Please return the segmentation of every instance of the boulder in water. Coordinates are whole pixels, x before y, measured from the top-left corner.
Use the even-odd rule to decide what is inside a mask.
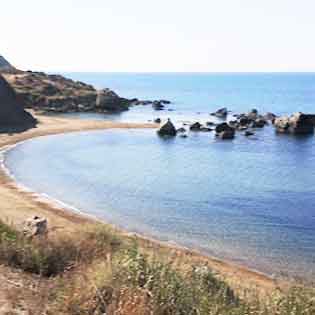
[[[222,139],[233,139],[235,135],[235,129],[231,127],[231,126],[226,123],[222,123],[218,125],[217,125],[215,130],[216,132],[216,136]]]
[[[219,118],[223,118],[223,119],[227,117],[228,113],[227,107],[226,109],[225,107],[223,108],[218,109],[215,113],[211,114]]]
[[[177,132],[176,128],[175,127],[169,118],[166,123],[162,125],[158,131],[156,132],[161,136],[176,136]]]
[[[197,123],[193,123],[190,127],[190,130],[193,131],[200,131],[200,130],[202,126],[199,122],[195,122]]]
[[[314,133],[314,131],[315,115],[309,115],[299,112],[294,114],[289,117],[285,116],[276,118],[274,121],[274,125],[276,129],[277,132],[282,133],[286,133],[298,135],[305,134],[310,134]]]

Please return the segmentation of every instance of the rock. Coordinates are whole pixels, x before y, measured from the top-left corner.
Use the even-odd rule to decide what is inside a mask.
[[[245,131],[244,135],[247,137],[250,136],[254,135],[254,132],[250,131]]]
[[[161,119],[159,118],[157,118],[153,121],[156,123],[161,123]]]
[[[171,101],[167,100],[163,100],[163,99],[159,101],[161,104],[167,104],[165,105],[171,104]]]
[[[24,110],[24,102],[20,100],[13,89],[7,81],[0,75],[0,130],[19,129],[24,130],[28,128],[35,127],[37,122],[35,118],[31,114]]]
[[[233,139],[235,137],[235,133],[234,129],[230,130],[227,130],[222,132],[216,135],[220,138],[224,140],[227,139]]]
[[[211,132],[213,129],[205,127],[201,127],[200,130],[200,131],[205,132]]]
[[[267,113],[263,116],[266,121],[271,121],[273,124],[274,120],[278,117],[274,114],[269,112]]]
[[[258,116],[258,110],[256,109],[252,109],[247,115],[247,117],[251,120],[256,120]]]
[[[267,122],[262,118],[258,118],[252,122],[252,128],[263,128]]]
[[[134,105],[148,105],[153,103],[153,101],[147,100],[138,100],[134,102]]]
[[[193,131],[200,131],[200,130],[202,126],[199,122],[195,122],[197,123],[193,123],[190,127],[190,130]]]
[[[210,121],[205,123],[207,124],[205,125],[210,126],[215,126],[215,123]]]
[[[243,114],[243,115],[240,116],[238,120],[238,121],[241,127],[242,126],[248,126],[251,122],[252,120],[247,117],[247,116]]]
[[[182,127],[176,130],[178,131],[176,132],[181,133],[185,133],[186,131],[186,129]]]
[[[104,111],[117,112],[121,111],[128,110],[130,104],[129,100],[120,97],[113,91],[107,88],[99,91],[98,90],[96,102],[96,107]]]
[[[178,137],[185,138],[189,137],[185,134],[182,134]]]
[[[34,218],[27,219],[24,223],[23,229],[23,233],[26,235],[31,236],[45,235],[47,232],[47,219],[36,216],[32,217]]]
[[[219,118],[226,118],[228,114],[228,112],[227,108],[223,107],[225,108],[221,108],[217,110],[214,114],[214,116],[218,117]]]
[[[166,123],[162,125],[158,131],[156,132],[161,136],[176,136],[177,132],[175,127],[169,118]]]
[[[222,123],[218,125],[217,125],[215,130],[216,132],[216,136],[222,139],[233,139],[235,135],[235,129],[230,126],[226,123]]]
[[[154,101],[152,105],[152,107],[156,110],[162,110],[164,109],[164,105],[159,101]]]
[[[274,124],[275,127],[277,132],[284,133],[297,134],[295,135],[304,134],[310,134],[314,133],[314,131],[315,115],[310,115],[304,114],[299,112],[294,114],[289,117],[286,116],[277,118],[275,119]]]
[[[7,73],[19,73],[20,71],[18,70],[9,63],[4,57],[0,55],[0,72]]]

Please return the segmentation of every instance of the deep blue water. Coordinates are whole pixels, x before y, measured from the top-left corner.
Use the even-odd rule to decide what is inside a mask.
[[[99,88],[109,87],[123,97],[145,99],[168,99],[174,103],[167,108],[175,109],[175,112],[164,111],[160,112],[153,111],[151,106],[139,107],[119,115],[113,115],[109,117],[97,115],[84,115],[87,117],[124,120],[125,121],[144,121],[157,117],[172,117],[177,120],[194,119],[206,120],[209,113],[221,107],[228,107],[231,111],[246,112],[250,109],[257,108],[263,112],[275,112],[279,114],[286,114],[296,111],[315,112],[315,73],[287,74],[254,74],[193,74],[189,73],[179,74],[170,73],[166,74],[83,73],[66,73],[67,76],[77,80],[88,82]]]
[[[178,138],[166,140],[157,137],[155,130],[113,130],[77,133],[33,139],[18,146],[7,154],[6,164],[19,181],[36,191],[44,193],[127,229],[195,248],[215,256],[235,261],[271,274],[287,274],[315,280],[315,136],[295,137],[275,134],[273,127],[269,126],[262,130],[257,130],[255,136],[249,139],[240,134],[232,141],[217,141],[212,133],[190,133],[187,139]],[[210,120],[209,113],[221,106],[226,106],[238,113],[254,107],[264,112],[289,113],[299,110],[312,113],[315,102],[315,75],[309,74],[193,75],[72,74],[73,78],[90,82],[101,87],[109,86],[125,97],[154,98],[166,98],[175,102],[171,106],[176,112],[164,112],[178,121],[197,118]],[[123,120],[147,120],[157,116],[150,108],[140,107],[113,118]],[[95,116],[89,114],[85,117],[108,119],[103,115]]]

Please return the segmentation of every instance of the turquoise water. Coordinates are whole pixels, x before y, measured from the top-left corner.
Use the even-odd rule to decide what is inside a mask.
[[[237,262],[270,274],[296,276],[315,280],[315,136],[295,137],[275,134],[274,129],[268,126],[249,139],[240,134],[232,141],[217,141],[212,133],[190,133],[187,139],[178,138],[165,140],[157,137],[155,130],[122,130],[86,132],[38,138],[25,142],[7,153],[6,164],[18,181],[38,192],[44,193],[124,228],[164,240],[195,248],[211,255]],[[237,112],[246,111],[252,107],[277,113],[288,113],[298,110],[311,112],[315,102],[315,78],[314,74],[284,75],[217,75],[191,75],[71,74],[74,78],[113,88],[125,97],[154,98],[167,98],[175,102],[171,105],[176,112],[165,112],[178,121],[197,117],[209,120],[209,113],[221,106],[226,106]],[[148,120],[157,115],[149,108],[141,107],[114,117],[119,120]],[[100,119],[110,119],[103,115],[91,116]]]

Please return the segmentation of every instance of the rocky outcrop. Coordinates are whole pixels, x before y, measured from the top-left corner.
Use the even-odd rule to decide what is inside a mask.
[[[235,136],[235,129],[228,124],[226,123],[220,123],[222,124],[218,124],[215,129],[216,135],[218,137],[221,139],[233,139]]]
[[[276,129],[277,132],[282,133],[297,134],[295,135],[304,134],[310,134],[314,133],[314,129],[315,115],[308,115],[300,112],[294,114],[289,117],[285,116],[279,117],[274,120],[274,125]]]
[[[128,109],[130,105],[130,101],[127,99],[119,97],[115,92],[109,89],[104,89],[97,92],[96,107],[97,109],[101,109],[103,111],[113,112],[118,111],[123,111],[128,110]]]
[[[120,97],[114,92],[109,89],[97,90],[91,85],[78,81],[71,80],[60,75],[48,75],[42,72],[36,72],[29,71],[18,74],[6,74],[6,77],[14,88],[18,96],[24,101],[26,108],[31,108],[35,110],[55,112],[85,112],[89,111],[102,112],[114,112],[127,110],[131,106],[138,100],[135,99],[131,100]]]
[[[17,96],[14,90],[4,78],[0,74],[0,130],[4,130],[12,128],[16,129],[17,127],[22,129],[36,126],[36,120],[32,116],[32,115],[25,111],[23,107],[23,103]]]
[[[158,131],[156,132],[161,136],[176,136],[177,132],[176,128],[175,127],[169,118],[166,123],[162,125]]]

